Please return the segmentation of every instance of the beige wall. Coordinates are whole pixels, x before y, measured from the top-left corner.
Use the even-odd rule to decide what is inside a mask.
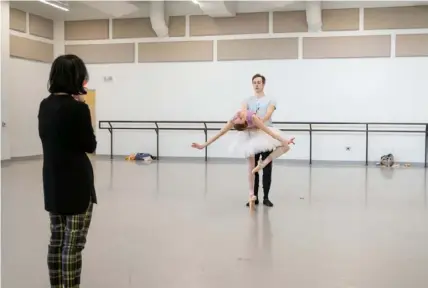
[[[53,50],[53,21],[36,15],[31,14],[15,9],[10,9],[10,30],[12,31],[10,37],[10,56],[29,60],[50,63],[52,62],[54,53]]]
[[[65,21],[64,30],[66,45],[65,52],[78,54],[88,63],[130,63],[163,62],[223,61],[246,60],[287,59],[365,58],[374,57],[405,57],[428,56],[428,5],[414,7],[370,8],[364,9],[364,17],[360,17],[360,9],[322,10],[324,33],[308,33],[305,11],[239,14],[232,18],[213,18],[206,16],[170,17],[169,26],[170,37],[163,39],[157,38],[148,18],[77,21]],[[24,12],[11,9],[11,29],[46,39],[53,39],[53,21],[32,15],[26,16]],[[16,35],[11,35],[11,56],[47,62],[53,59],[53,45],[32,39],[21,39]],[[409,35],[409,28],[414,32]]]
[[[322,10],[324,34],[308,33],[305,11],[239,14],[232,18],[213,18],[206,16],[172,17],[170,23],[170,39],[158,39],[151,28],[149,19],[112,20],[112,39],[136,44],[137,53],[127,45],[115,47],[117,53],[110,53],[108,49],[102,49],[104,44],[106,48],[113,44],[95,42],[100,39],[108,41],[109,21],[105,20],[66,22],[65,40],[79,40],[78,44],[68,41],[68,45],[89,63],[170,62],[254,60],[279,59],[307,59],[393,57],[428,56],[428,32],[409,35],[404,32],[410,29],[428,29],[428,6],[417,7],[377,8],[364,9],[364,16],[360,24],[360,9]],[[95,43],[99,53],[94,53]],[[396,41],[391,40],[396,33]],[[366,28],[361,32],[361,26]],[[395,44],[395,50],[390,46]]]

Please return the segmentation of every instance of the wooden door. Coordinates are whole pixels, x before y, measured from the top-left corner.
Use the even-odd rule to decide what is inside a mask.
[[[92,125],[95,133],[97,125],[95,124],[97,123],[96,118],[96,110],[95,106],[96,102],[96,92],[97,91],[88,89],[84,99],[90,110]]]
[[[87,90],[87,94],[85,96],[85,102],[88,106],[90,110],[92,122],[92,124],[95,132],[96,126],[96,116],[95,103],[96,105],[95,96],[96,94],[95,90]]]

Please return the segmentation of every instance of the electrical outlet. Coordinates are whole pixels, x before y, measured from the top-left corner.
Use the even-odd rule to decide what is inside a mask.
[[[346,151],[351,151],[351,147],[350,146],[346,146],[348,147],[345,147]]]
[[[104,82],[109,82],[113,81],[113,77],[111,76],[104,76]]]

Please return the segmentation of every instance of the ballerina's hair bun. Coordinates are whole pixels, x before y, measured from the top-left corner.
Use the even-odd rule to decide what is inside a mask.
[[[234,124],[233,128],[238,131],[244,131],[248,126],[248,124],[246,120],[244,123],[238,124]]]

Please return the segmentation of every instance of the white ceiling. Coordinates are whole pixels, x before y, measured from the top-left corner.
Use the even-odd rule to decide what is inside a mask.
[[[134,5],[138,8],[136,11],[123,16],[120,18],[127,18],[148,17],[150,1],[65,1],[69,3],[70,12],[62,11],[38,1],[10,1],[11,7],[42,16],[49,19],[58,20],[79,20],[102,19],[111,18],[113,15],[100,11],[100,8],[106,8],[125,3],[130,3]],[[305,10],[305,1],[236,1],[236,13],[243,13],[277,11],[282,11]],[[323,1],[321,6],[325,9],[353,8],[362,7],[392,7],[399,6],[428,5],[428,0],[423,1]],[[172,16],[193,15],[202,15],[203,13],[199,6],[191,1],[167,1],[165,6],[168,15]],[[92,7],[95,5],[99,8]]]

